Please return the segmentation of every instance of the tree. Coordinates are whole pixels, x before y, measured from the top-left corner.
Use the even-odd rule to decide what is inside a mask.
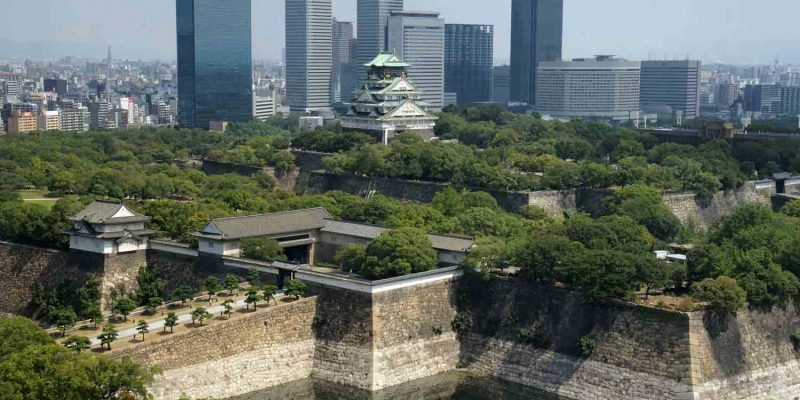
[[[360,270],[364,263],[366,258],[366,247],[360,244],[352,243],[343,247],[335,254],[334,259],[343,271],[349,271]]]
[[[264,237],[260,238],[251,238],[243,240],[241,244],[242,253],[243,253],[242,257],[250,259],[268,262],[279,260],[286,260],[284,250],[276,240],[271,238]]]
[[[277,301],[275,298],[275,293],[276,293],[278,289],[276,286],[268,285],[262,287],[262,299],[267,301],[272,300],[277,306]]]
[[[251,287],[248,291],[245,300],[248,310],[250,304],[253,304],[254,308],[254,310],[257,310],[257,303],[262,299],[258,292],[257,288]]]
[[[365,261],[357,273],[369,279],[376,280],[405,275],[435,269],[438,263],[437,255],[430,240],[424,232],[415,228],[400,228],[395,230],[385,232],[378,236],[367,248]]]
[[[202,307],[197,307],[191,314],[191,315],[193,323],[194,325],[195,321],[199,321],[199,322],[202,327],[204,319],[205,320],[211,318],[211,314],[208,312],[206,308]]]
[[[678,233],[680,226],[680,222],[665,204],[659,191],[653,188],[641,185],[631,185],[614,191],[613,195],[604,201],[604,211],[606,215],[616,215],[629,217],[638,223],[644,225],[652,235],[664,241],[672,240]]]
[[[177,287],[173,293],[173,299],[181,301],[181,307],[184,307],[186,302],[192,299],[196,292],[194,289],[187,285],[182,285]]]
[[[153,371],[128,359],[114,360],[108,357],[88,352],[77,352],[59,345],[49,338],[44,330],[40,328],[32,321],[19,318],[0,318],[0,353],[5,353],[0,359],[0,385],[3,399],[39,400],[84,399],[143,399],[150,398],[147,388],[153,381]],[[22,346],[6,347],[15,343]],[[85,344],[85,338],[77,340]]]
[[[591,302],[599,302],[611,297],[623,298],[633,290],[637,288],[636,273],[636,257],[629,253],[619,251],[597,250],[587,252],[584,262],[566,267],[563,273],[564,282],[582,292],[586,301]]]
[[[77,320],[77,316],[71,307],[63,308],[56,311],[55,316],[57,326],[61,332],[61,336],[64,337],[67,330],[75,326]]]
[[[250,285],[253,286],[258,286],[260,279],[260,272],[256,269],[249,269],[247,275],[247,279]]]
[[[83,313],[85,317],[89,319],[93,324],[95,329],[97,329],[97,323],[103,319],[103,315],[102,311],[98,305],[93,305],[85,309]]]
[[[149,314],[155,314],[159,306],[163,305],[163,299],[160,297],[150,297],[152,298],[148,299],[148,303],[145,311]]]
[[[124,322],[128,320],[128,316],[132,311],[136,309],[137,305],[133,300],[127,297],[124,297],[117,300],[113,307],[113,311],[117,314],[123,316]]]
[[[224,309],[221,314],[227,315],[228,319],[232,313],[233,309],[233,301],[229,299],[230,300],[225,300],[222,305]]]
[[[650,254],[645,253],[637,259],[636,268],[636,277],[637,281],[642,283],[645,287],[645,299],[649,298],[650,290],[657,287],[666,287],[671,281],[670,269],[666,263],[654,257]]]
[[[79,353],[89,349],[91,345],[91,342],[89,338],[84,336],[71,336],[63,342],[64,347],[72,350]]]
[[[174,329],[175,326],[177,325],[178,319],[177,315],[173,312],[169,312],[165,319],[164,325],[164,329],[165,331],[167,327],[170,328],[170,333],[172,333]]]
[[[306,289],[306,283],[298,279],[293,279],[288,282],[287,288],[287,295],[294,296],[297,300],[305,293]]]
[[[579,242],[574,242],[563,236],[549,234],[536,237],[532,236],[518,244],[510,251],[513,256],[512,264],[520,268],[521,276],[532,282],[547,284],[552,284],[557,280],[562,269],[580,262],[585,252],[585,248]]]
[[[217,276],[211,275],[205,280],[205,288],[208,293],[208,301],[211,302],[211,297],[224,288],[222,286]]]
[[[119,335],[117,331],[113,325],[108,324],[103,327],[102,333],[98,337],[102,345],[107,346],[109,351],[111,350],[111,343],[117,340]]]
[[[232,274],[227,274],[224,279],[224,283],[225,289],[229,290],[229,295],[233,295],[233,291],[239,289],[239,280],[237,276]]]
[[[142,341],[144,341],[146,332],[147,333],[149,333],[149,325],[146,320],[140,320],[137,324],[137,328],[135,329],[139,332],[138,333],[142,335]]]
[[[746,292],[740,287],[735,279],[725,276],[721,276],[715,279],[708,278],[692,285],[692,293],[695,298],[700,301],[707,302],[710,310],[723,317],[735,315],[738,310],[744,307],[746,298]]]

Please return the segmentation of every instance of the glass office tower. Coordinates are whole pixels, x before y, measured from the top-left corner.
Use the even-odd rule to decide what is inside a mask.
[[[238,122],[252,120],[252,60],[251,37],[251,0],[176,0],[178,72],[179,122],[180,127],[208,129],[211,121],[226,121]]]
[[[458,104],[468,104],[480,102],[487,102],[492,100],[492,80],[493,58],[494,27],[489,25],[445,24],[445,93],[457,93]]]
[[[563,6],[563,0],[512,0],[511,45],[511,101],[534,104],[536,95],[536,79],[538,63],[544,61],[560,61],[562,56]]]
[[[391,49],[386,49],[388,17],[392,11],[403,11],[404,0],[357,0],[357,35],[358,39],[357,58],[359,66],[359,70],[357,79],[362,80],[366,78],[366,68],[362,65],[372,61],[380,52]]]

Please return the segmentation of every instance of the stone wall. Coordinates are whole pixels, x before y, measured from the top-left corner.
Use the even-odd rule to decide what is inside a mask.
[[[744,205],[755,204],[771,205],[770,196],[757,191],[755,182],[748,182],[742,187],[734,191],[720,192],[708,200],[699,200],[693,193],[671,194],[664,194],[664,201],[683,224],[694,224],[699,230],[706,230],[718,220],[732,213],[736,208]]]
[[[800,353],[790,337],[800,328],[800,315],[793,305],[784,309],[776,308],[768,312],[758,311],[740,312],[735,320],[723,323],[700,313],[693,314],[691,320],[690,340],[692,352],[692,368],[694,375],[694,390],[700,399],[747,399],[772,400],[795,399],[800,397]]]
[[[182,334],[166,335],[154,342],[113,352],[113,358],[130,357],[135,361],[162,368],[165,373],[158,375],[151,391],[158,400],[176,400],[183,393],[196,398],[210,396],[220,398],[236,396],[310,377],[314,358],[314,336],[312,327],[316,310],[316,297],[311,297],[287,305],[273,306],[231,321],[198,328]]]
[[[64,281],[73,281],[79,286],[83,284],[86,274],[90,272],[79,269],[75,264],[70,262],[69,254],[64,252],[4,242],[0,242],[0,287],[0,312],[28,315],[28,308],[35,285],[39,283],[46,287],[53,287]]]
[[[311,193],[324,193],[330,191],[341,191],[356,195],[363,195],[369,191],[385,196],[401,200],[422,203],[430,203],[438,192],[442,191],[449,187],[460,189],[464,188],[441,183],[381,178],[373,178],[342,174],[334,174],[318,171],[310,172],[309,180],[304,190]],[[502,208],[510,212],[519,212],[520,208],[529,204],[529,192],[521,192],[499,191],[468,187],[467,189],[474,191],[483,191],[491,194]]]
[[[451,326],[455,315],[455,302],[454,283],[448,280],[429,284],[374,294],[373,301],[374,350],[373,378],[370,390],[377,390],[453,370],[457,367],[459,359],[459,345]]]
[[[475,330],[462,338],[461,364],[466,368],[481,373],[487,373],[508,381],[535,387],[573,399],[684,399],[690,388],[689,321],[688,315],[619,304],[601,306],[586,304],[576,295],[565,291],[532,287],[520,282],[497,281],[470,296],[481,302],[473,310]],[[592,338],[597,346],[588,358],[583,356],[579,342],[582,337]]]
[[[102,270],[100,277],[100,308],[106,311],[110,311],[112,307],[112,291],[125,294],[133,294],[138,288],[138,276],[140,269],[147,265],[146,254],[148,252],[143,250],[134,252],[114,255],[104,255],[85,253],[85,256],[100,259],[101,263],[97,269]]]

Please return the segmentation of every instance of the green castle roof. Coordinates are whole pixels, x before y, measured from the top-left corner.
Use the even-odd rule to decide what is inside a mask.
[[[368,63],[364,64],[365,67],[388,67],[405,68],[411,65],[404,62],[393,52],[382,52]]]

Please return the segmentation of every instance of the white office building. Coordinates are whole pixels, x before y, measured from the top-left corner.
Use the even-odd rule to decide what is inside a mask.
[[[422,100],[430,104],[432,111],[442,110],[444,103],[444,61],[445,23],[438,12],[394,11],[390,15],[388,25],[388,51],[394,52],[405,62],[409,64],[408,73],[413,79],[416,89],[422,92]]]
[[[592,118],[622,120],[629,120],[632,114],[640,111],[640,62],[614,58],[613,56],[598,56],[592,59],[576,59],[569,61],[539,62],[536,87],[536,108],[539,113],[558,118]]]

